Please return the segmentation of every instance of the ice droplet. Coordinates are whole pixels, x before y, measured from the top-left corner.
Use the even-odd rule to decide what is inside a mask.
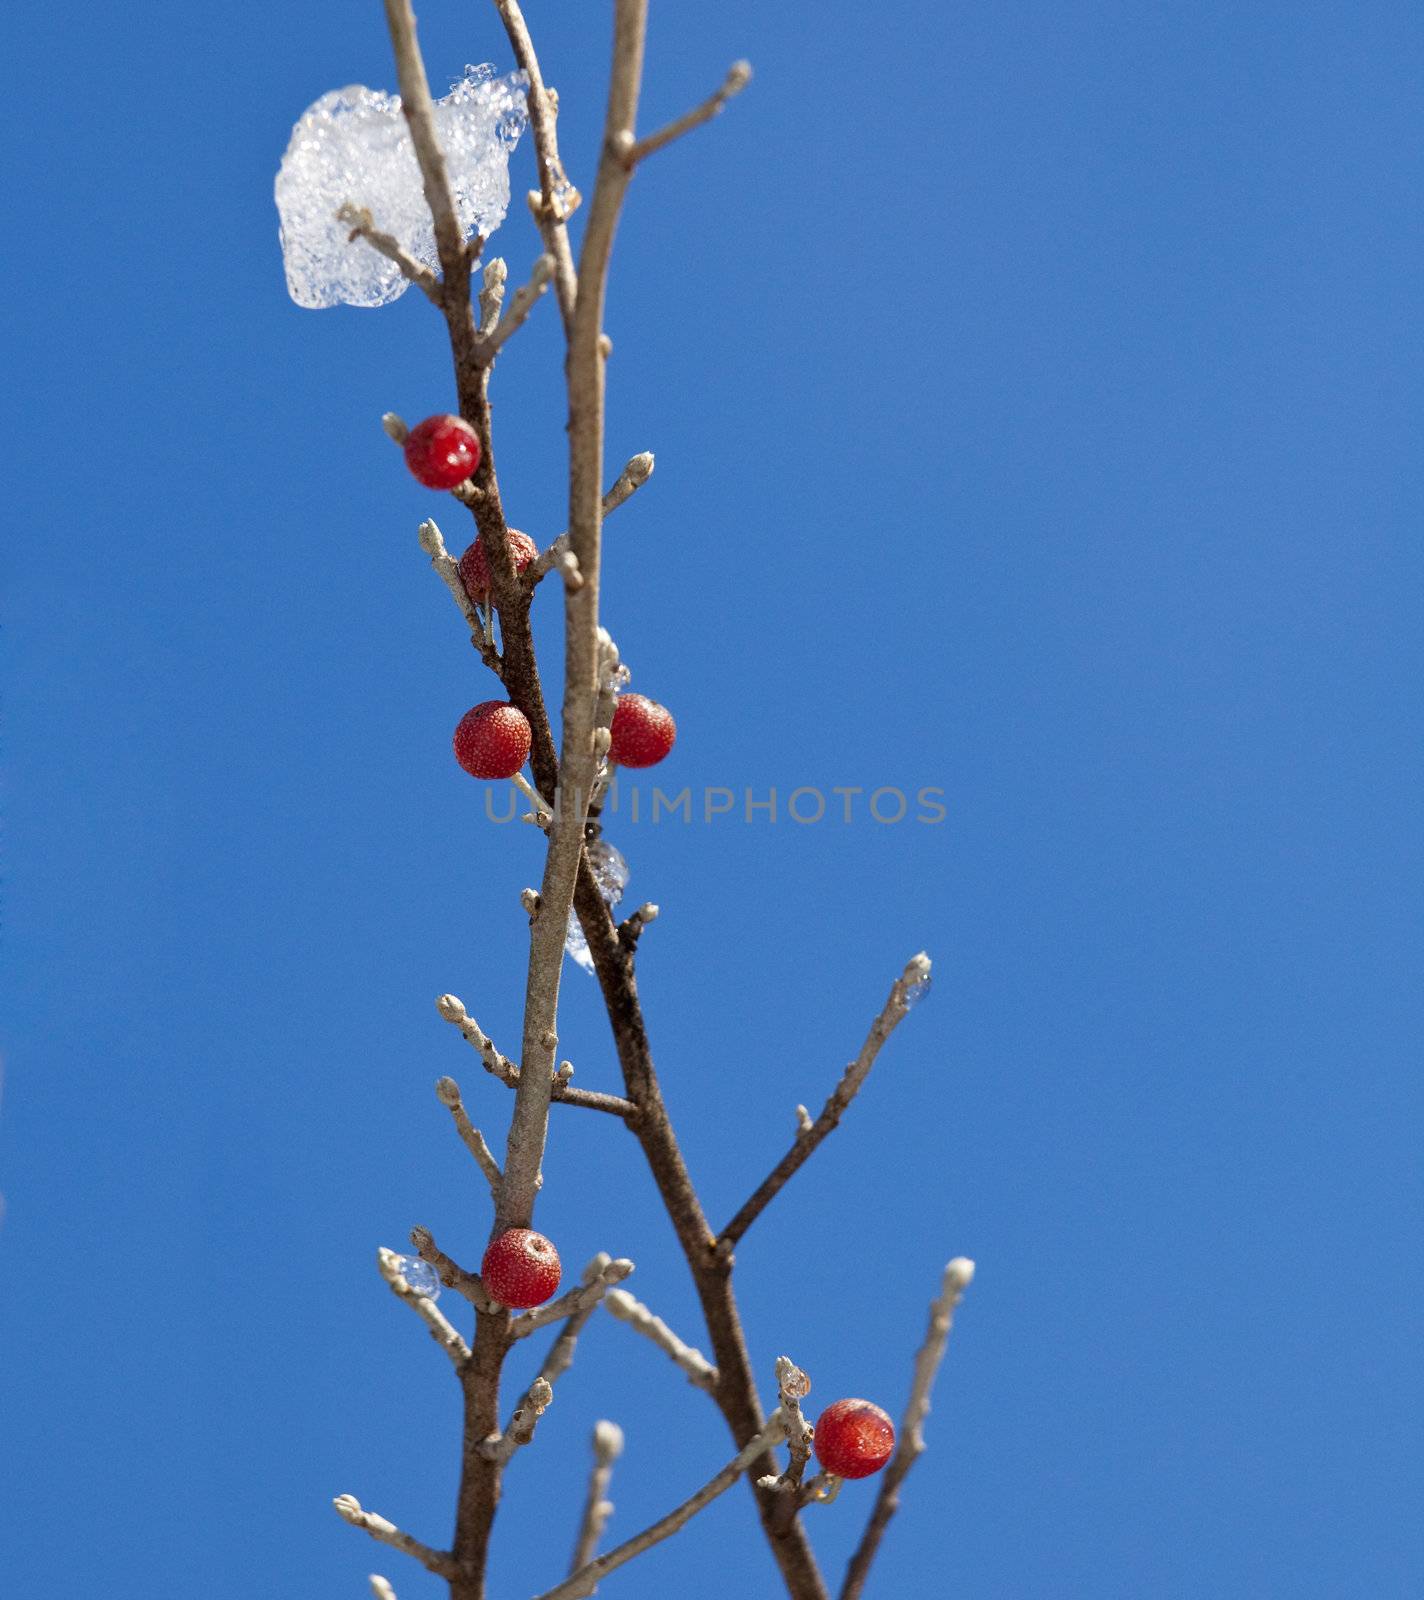
[[[907,1009],[915,1007],[929,992],[932,984],[932,978],[928,975],[906,986],[904,993],[903,1002]]]
[[[370,211],[374,227],[394,236],[413,257],[438,271],[438,256],[417,162],[398,97],[356,84],[324,95],[305,111],[295,126],[274,185],[288,289],[296,304],[316,308],[341,304],[374,307],[393,301],[410,285],[394,264],[362,240],[349,240],[350,225],[336,221],[336,212],[347,204]],[[503,221],[509,201],[508,157],[525,127],[527,78],[520,72],[497,78],[493,66],[472,67],[435,106],[435,128],[443,148],[457,211],[467,237],[476,232],[488,237]]]
[[[440,1281],[433,1267],[419,1258],[397,1256],[395,1265],[413,1294],[433,1301],[439,1298],[441,1287]]]
[[[619,851],[605,840],[597,839],[586,846],[590,866],[605,902],[612,908],[621,901],[630,875],[626,860]],[[576,913],[571,908],[566,936],[565,951],[585,972],[594,973],[594,963]]]

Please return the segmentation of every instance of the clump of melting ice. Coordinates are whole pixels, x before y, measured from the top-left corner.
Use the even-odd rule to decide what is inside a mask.
[[[601,838],[586,845],[589,864],[604,901],[611,909],[621,901],[630,875],[626,861],[619,851]],[[568,924],[565,947],[566,953],[588,973],[594,972],[594,963],[576,912],[571,909]]]
[[[395,300],[409,285],[396,266],[362,239],[350,241],[350,224],[337,221],[336,213],[346,204],[370,212],[374,228],[394,236],[411,256],[438,271],[438,257],[417,161],[398,97],[356,85],[328,93],[308,108],[296,125],[274,185],[288,289],[296,304],[316,308],[342,304],[373,307]],[[491,65],[472,67],[434,107],[436,132],[445,154],[452,192],[466,236],[491,234],[503,221],[510,197],[508,159],[526,124],[527,78],[521,71],[497,78]]]

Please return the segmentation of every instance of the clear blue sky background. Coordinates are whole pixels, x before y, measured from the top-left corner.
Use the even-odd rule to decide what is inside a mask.
[[[636,896],[664,908],[640,958],[652,1039],[692,1167],[716,1219],[733,1210],[854,1051],[903,960],[926,946],[939,974],[839,1133],[744,1243],[739,1283],[760,1369],[787,1350],[815,1374],[817,1400],[866,1393],[899,1411],[927,1300],[948,1255],[979,1259],[918,1468],[870,1593],[1004,1597],[1402,1597],[1420,1594],[1419,743],[1421,14],[1408,2],[768,5],[655,5],[645,121],[678,113],[745,53],[758,77],[735,111],[640,174],[630,199],[611,298],[610,468],[651,447],[658,474],[609,530],[606,613],[642,688],[676,709],[675,784],[943,786],[946,823],[616,827]],[[413,534],[432,511],[462,540],[462,514],[416,487],[377,427],[387,407],[415,418],[452,402],[438,319],[413,295],[382,312],[300,312],[284,294],[270,183],[294,118],[328,87],[393,82],[378,4],[56,4],[7,16],[4,721],[3,1489],[0,1588],[12,1600],[358,1597],[373,1566],[418,1600],[442,1586],[338,1523],[328,1501],[345,1490],[437,1543],[447,1534],[459,1430],[449,1370],[374,1274],[373,1251],[423,1221],[464,1258],[480,1253],[486,1202],[430,1086],[451,1071],[499,1135],[508,1104],[431,1005],[454,989],[507,1048],[517,1035],[535,834],[492,827],[447,746],[457,716],[491,691]],[[652,1519],[728,1456],[721,1422],[651,1349],[600,1320],[508,1486],[492,1594],[518,1600],[560,1575],[595,1417],[625,1424],[615,1534]],[[696,1307],[633,1142],[609,1119],[559,1113],[539,1218],[575,1267],[600,1247],[638,1259],[637,1290],[692,1338]],[[513,520],[544,538],[564,526],[557,318],[542,305],[497,372],[499,466]],[[776,1590],[741,1490],[605,1593],[701,1600]],[[606,59],[606,6],[530,4],[577,179],[591,175]],[[432,77],[508,56],[490,8],[425,0]],[[585,1085],[614,1087],[617,1073],[591,980],[569,971],[562,1037]],[[810,1523],[837,1573],[873,1496],[862,1484]],[[522,277],[538,246],[519,205],[496,242]],[[556,662],[553,594],[536,619]]]

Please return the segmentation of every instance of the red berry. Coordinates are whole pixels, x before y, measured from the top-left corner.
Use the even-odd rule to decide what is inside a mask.
[[[427,418],[411,430],[403,447],[407,466],[416,479],[428,488],[444,490],[452,489],[467,480],[479,467],[482,448],[475,430],[459,416],[443,414]]]
[[[492,1241],[484,1255],[481,1272],[486,1289],[502,1305],[517,1309],[531,1308],[547,1301],[557,1290],[561,1277],[561,1266],[557,1249],[547,1237],[528,1228],[514,1228],[505,1231]]]
[[[815,1425],[814,1448],[817,1458],[826,1472],[848,1479],[863,1478],[881,1470],[894,1450],[895,1430],[890,1417],[882,1408],[864,1399],[846,1398],[834,1402],[824,1410]]]
[[[482,542],[478,537],[465,551],[459,561],[459,569],[466,591],[473,601],[484,602],[492,587],[490,570]],[[509,547],[516,573],[522,573],[538,553],[535,542],[519,530],[509,529]]]
[[[610,761],[631,768],[649,767],[663,760],[673,748],[677,727],[670,712],[658,703],[638,694],[623,694],[617,700],[611,726]]]
[[[458,762],[471,776],[489,779],[510,778],[520,771],[528,757],[531,743],[530,725],[522,712],[508,702],[490,701],[475,706],[462,717],[453,736],[454,753]]]

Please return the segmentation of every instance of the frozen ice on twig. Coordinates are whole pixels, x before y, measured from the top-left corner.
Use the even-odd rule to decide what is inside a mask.
[[[601,838],[589,843],[586,847],[591,870],[604,900],[612,908],[621,901],[629,878],[629,870],[625,859],[617,849]],[[578,965],[591,974],[594,970],[594,963],[576,911],[570,910],[565,949]]]
[[[439,262],[420,173],[398,96],[355,85],[328,93],[308,108],[295,127],[274,186],[288,289],[297,305],[316,308],[340,304],[373,307],[393,301],[410,285],[396,264],[363,241],[350,239],[350,225],[337,220],[337,212],[347,204],[370,212],[374,226],[391,235],[419,262],[438,271]],[[527,79],[521,71],[497,78],[493,66],[472,67],[434,107],[436,131],[445,153],[451,188],[465,233],[488,237],[503,221],[509,201],[508,158],[525,126]]]

